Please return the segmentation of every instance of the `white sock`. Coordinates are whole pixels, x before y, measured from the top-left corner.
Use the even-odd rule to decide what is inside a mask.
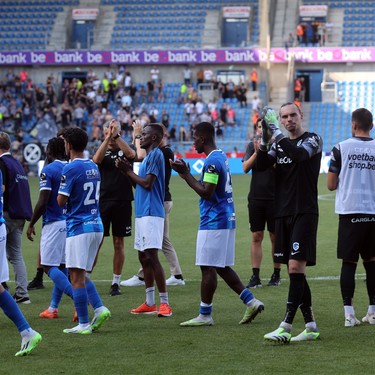
[[[146,303],[148,306],[152,306],[155,305],[155,288],[153,287],[149,288],[146,288]]]
[[[280,327],[286,329],[284,330],[290,333],[292,329],[292,324],[287,323],[283,321],[282,323],[281,321]]]
[[[369,305],[368,309],[368,313],[370,314],[374,314],[375,312],[375,305]]]
[[[118,284],[119,286],[121,278],[121,274],[119,275],[113,274],[112,286],[114,284]]]
[[[50,305],[48,308],[49,313],[50,312],[52,312],[58,309],[52,308]]]
[[[20,332],[20,333],[23,339],[24,338],[25,338],[33,336],[33,335],[37,332],[32,329],[33,328],[30,328],[26,329]]]
[[[355,315],[354,308],[353,306],[345,305],[344,308],[345,316],[350,315],[356,316]]]
[[[309,323],[305,324],[305,328],[309,330],[312,330],[313,331],[317,329],[317,326],[315,321],[311,321],[313,322],[307,322]]]
[[[209,315],[205,315],[199,314],[198,319],[205,321],[210,320],[211,318],[211,314]]]
[[[169,304],[168,293],[169,292],[165,292],[163,293],[159,293],[160,300],[160,304],[161,303]]]

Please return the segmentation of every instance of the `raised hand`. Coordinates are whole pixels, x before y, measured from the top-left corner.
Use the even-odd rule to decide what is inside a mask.
[[[190,167],[188,163],[181,159],[177,159],[174,161],[173,161],[170,159],[169,161],[172,169],[181,175],[186,174],[190,172]]]

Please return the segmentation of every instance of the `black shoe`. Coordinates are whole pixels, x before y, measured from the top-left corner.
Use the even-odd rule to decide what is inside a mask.
[[[262,287],[262,285],[259,277],[252,275],[250,279],[248,285],[247,283],[246,288],[257,288]]]
[[[9,290],[8,286],[6,282],[2,282],[1,285],[5,288],[3,289]]]
[[[28,284],[27,289],[28,290],[33,290],[46,288],[45,287],[42,281],[39,280],[35,278]]]
[[[13,297],[16,302],[17,303],[30,304],[31,302],[29,297],[25,296],[19,296],[16,294],[14,294]]]
[[[118,284],[116,283],[112,285],[110,289],[109,294],[110,296],[114,296],[121,295],[121,292]]]
[[[272,274],[271,278],[267,285],[268,286],[278,286],[282,283],[281,282],[280,276],[276,276],[275,274]]]

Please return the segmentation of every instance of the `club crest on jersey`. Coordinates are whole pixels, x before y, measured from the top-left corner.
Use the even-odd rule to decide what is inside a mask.
[[[298,242],[294,242],[293,245],[293,249],[294,251],[298,251],[299,249],[299,243]]]
[[[40,176],[40,181],[45,181],[46,179],[46,174],[45,173],[41,173]]]
[[[124,154],[122,150],[119,150],[118,153],[117,153],[119,157],[122,157]]]
[[[207,169],[207,172],[210,173],[216,173],[216,169],[215,165],[209,165]]]

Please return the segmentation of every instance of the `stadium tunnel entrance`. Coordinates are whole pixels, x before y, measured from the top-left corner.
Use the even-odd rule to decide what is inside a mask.
[[[296,72],[296,78],[303,78],[304,85],[305,89],[305,94],[304,101],[309,102],[321,102],[322,100],[321,84],[323,80],[323,69],[308,69],[304,70],[298,69]]]

